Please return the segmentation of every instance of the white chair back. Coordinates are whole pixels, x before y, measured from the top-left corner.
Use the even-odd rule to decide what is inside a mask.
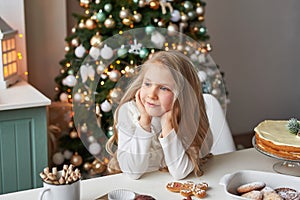
[[[213,95],[209,94],[203,94],[207,114],[210,126],[211,131],[213,136],[213,145],[211,149],[211,153],[215,155],[220,154],[231,152],[236,150],[232,135],[229,127],[223,110],[219,102]]]

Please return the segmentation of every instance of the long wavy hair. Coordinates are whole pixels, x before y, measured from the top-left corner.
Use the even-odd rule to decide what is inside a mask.
[[[208,134],[209,130],[209,124],[206,112],[205,105],[202,93],[202,87],[196,70],[189,58],[180,52],[178,51],[160,51],[155,53],[143,64],[140,72],[128,87],[115,112],[114,121],[114,135],[107,141],[106,148],[107,151],[112,157],[108,165],[108,169],[110,173],[116,173],[121,171],[116,158],[117,151],[113,151],[113,146],[118,143],[118,132],[116,128],[119,108],[126,102],[133,100],[138,89],[140,89],[143,82],[144,76],[147,71],[148,66],[153,66],[157,65],[169,68],[172,75],[176,83],[174,95],[175,96],[173,109],[173,113],[178,113],[178,116],[173,115],[172,121],[174,125],[174,128],[183,145],[186,149],[186,152],[194,166],[194,173],[198,176],[202,175],[201,164],[201,158],[205,156],[204,154],[208,153],[210,146],[204,143],[204,141]]]

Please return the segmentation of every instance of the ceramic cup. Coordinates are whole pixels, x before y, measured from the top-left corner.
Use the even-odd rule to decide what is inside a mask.
[[[131,191],[124,189],[117,189],[119,190],[115,190],[108,193],[108,200],[134,200],[135,196],[135,193]]]
[[[80,200],[80,180],[77,181],[71,184],[66,184],[60,185],[50,184],[43,182],[43,189],[40,193],[39,198],[39,200]]]

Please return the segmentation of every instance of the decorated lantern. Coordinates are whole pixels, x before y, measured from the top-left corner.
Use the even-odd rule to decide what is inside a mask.
[[[18,74],[17,57],[16,44],[16,40],[15,36],[17,35],[17,30],[13,30],[0,16],[0,89],[4,89],[18,81],[19,77]]]

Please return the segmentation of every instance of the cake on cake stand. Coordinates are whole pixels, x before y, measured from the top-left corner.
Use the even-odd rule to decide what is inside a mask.
[[[259,152],[265,155],[276,159],[281,160],[281,161],[274,164],[273,166],[273,170],[277,172],[282,174],[296,176],[300,177],[300,160],[293,160],[284,158],[265,151],[260,148],[257,146],[255,136],[252,139],[252,143],[254,148]]]

